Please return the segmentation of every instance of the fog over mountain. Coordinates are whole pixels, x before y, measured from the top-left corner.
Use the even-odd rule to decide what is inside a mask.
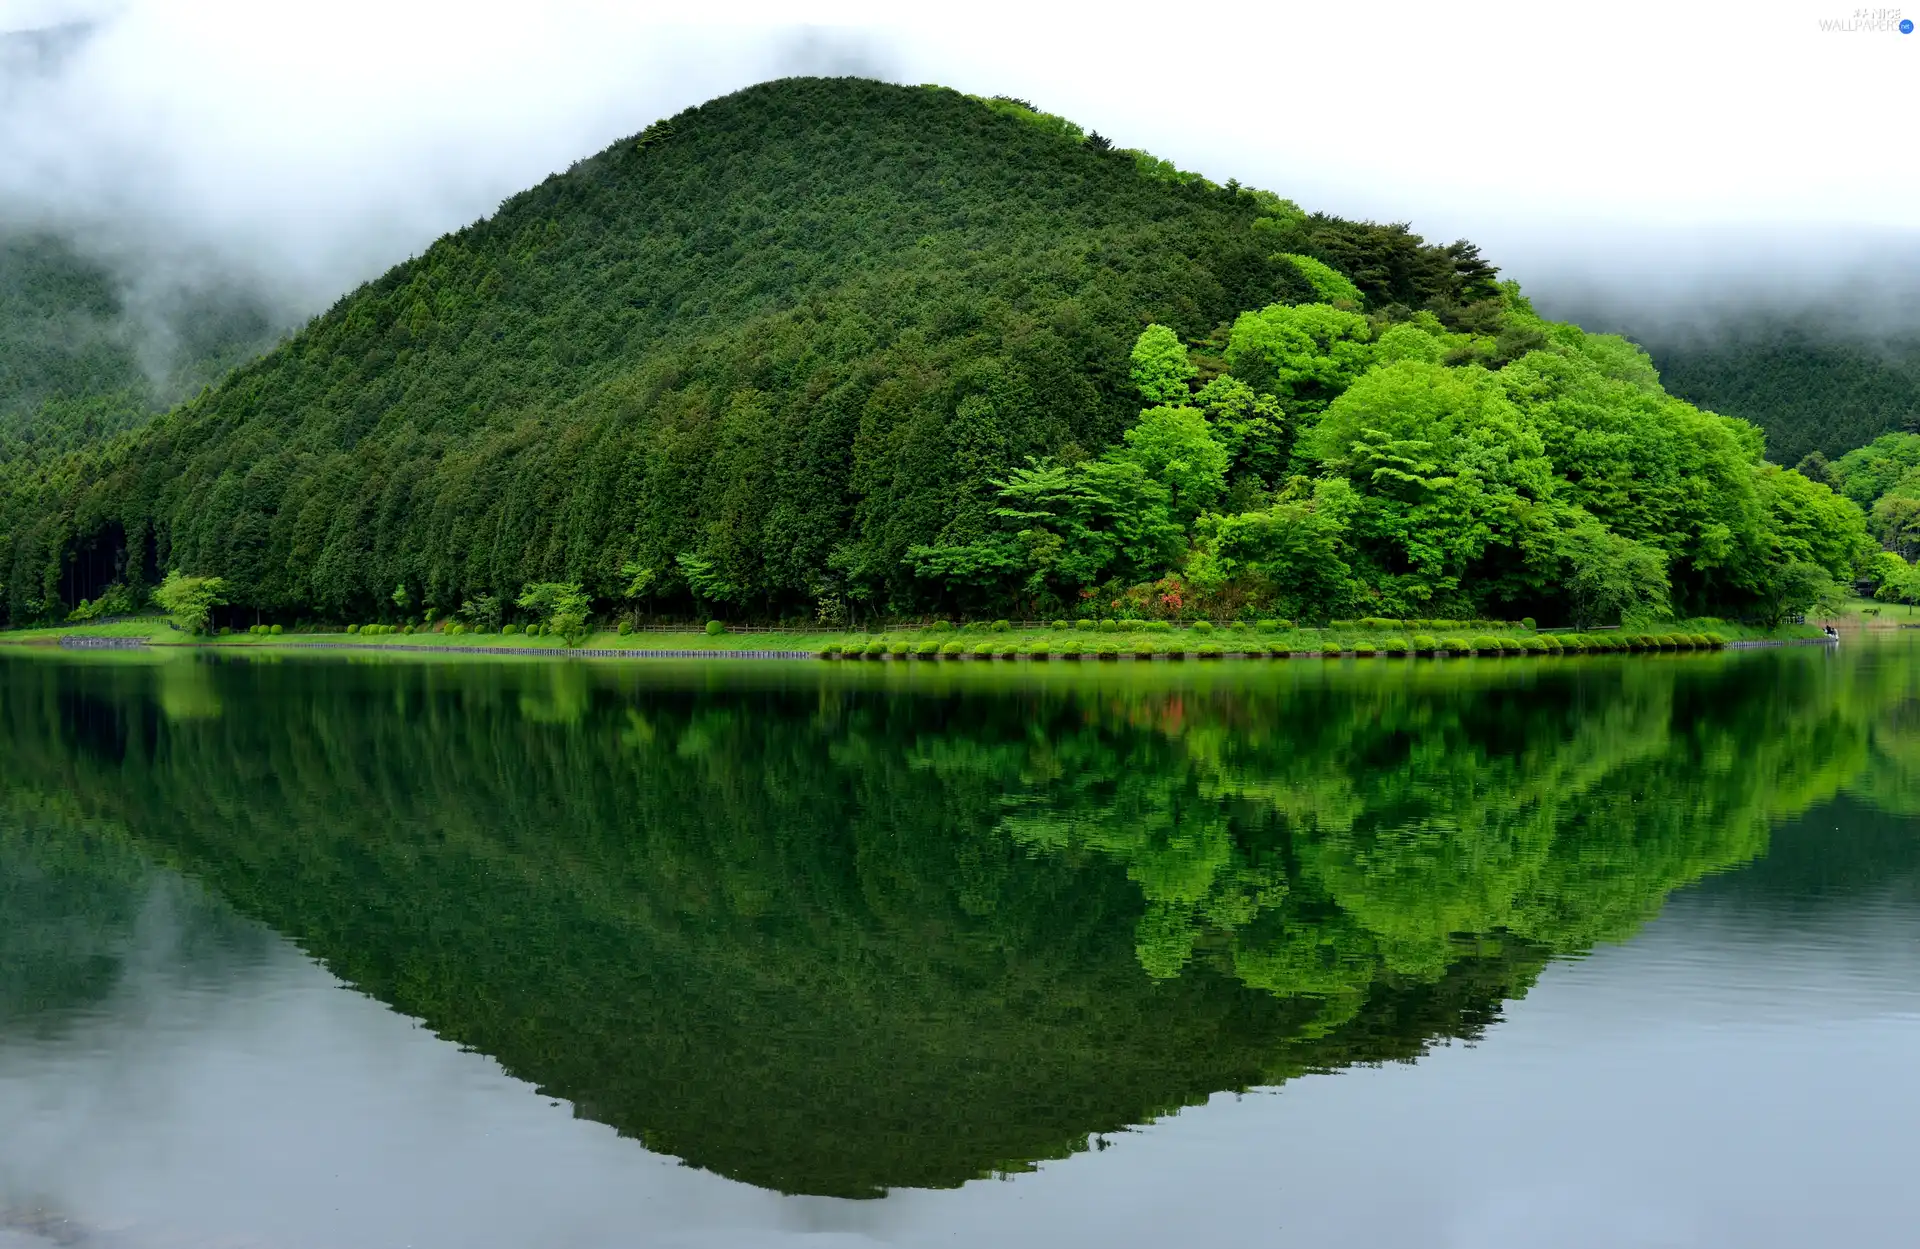
[[[1885,121],[1901,115],[1919,41],[1821,30],[1817,5],[1761,4],[1739,19],[1630,4],[1611,7],[1607,23],[1510,4],[1457,12],[1410,5],[1369,6],[1365,19],[1298,6],[1223,14],[1188,54],[1137,25],[1032,5],[975,10],[969,19],[903,18],[885,6],[745,7],[721,25],[671,24],[631,5],[580,2],[511,9],[476,5],[74,3],[69,0],[0,0],[0,232],[54,233],[111,275],[123,298],[122,334],[156,373],[176,362],[182,311],[243,297],[274,327],[291,326],[515,192],[655,119],[753,82],[794,73],[849,73],[1018,96],[1211,177],[1270,188],[1312,209],[1410,223],[1431,239],[1471,238],[1549,312],[1656,342],[1699,342],[1783,314],[1807,331],[1898,343],[1920,322],[1920,170],[1889,149]]]

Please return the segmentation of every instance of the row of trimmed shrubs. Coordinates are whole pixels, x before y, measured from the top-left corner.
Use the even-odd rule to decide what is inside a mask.
[[[363,636],[377,636],[434,632],[433,626],[370,624],[366,625],[347,625],[345,633]],[[522,625],[510,623],[499,628],[498,633],[504,636],[556,636],[553,629],[537,624]],[[454,620],[441,626],[438,631],[447,636],[459,636],[467,634],[489,634],[495,631],[485,627],[468,625]],[[718,636],[726,632],[725,623],[710,619],[703,628],[707,636]],[[629,636],[635,631],[631,621],[623,620],[616,625],[616,632],[621,636]],[[271,627],[277,633],[280,627],[276,625]]]
[[[1344,655],[1397,657],[1438,654],[1499,656],[1573,654],[1592,652],[1719,649],[1727,643],[1719,634],[1597,635],[1441,636],[1421,634],[1410,638],[1367,639],[1323,643],[1317,653],[1330,656]],[[1288,655],[1306,653],[1286,641],[1258,647],[1235,641],[1230,648],[1212,642],[1196,645],[1141,638],[1126,642],[1107,640],[1084,643],[1072,638],[1056,646],[1046,640],[1027,644],[925,640],[915,641],[876,639],[863,644],[828,644],[818,652],[822,658],[877,658],[885,656],[928,659],[1052,657],[1184,656],[1219,657],[1229,653]]]
[[[1265,633],[1282,632],[1294,629],[1294,621],[1281,618],[1262,619],[1250,622],[1241,620],[1220,624],[1207,620],[1183,623],[1135,618],[1097,620],[1083,618],[1075,620],[1056,619],[1047,626],[1056,631],[1115,633],[1170,633],[1184,628],[1201,635],[1218,631],[1241,633],[1250,630]],[[1454,630],[1534,630],[1535,622],[1530,618],[1520,621],[1423,619],[1413,620],[1368,617],[1356,620],[1334,620],[1329,627],[1337,630],[1358,629],[1371,631]],[[1003,619],[990,622],[970,622],[958,624],[943,620],[933,621],[924,631],[970,633],[1014,631],[1012,621]]]
[[[344,630],[348,635],[378,636],[428,634],[436,631],[430,626],[383,624],[350,625]],[[507,624],[498,629],[501,635],[511,636],[522,635],[533,637],[546,635],[550,631],[537,624],[525,625]],[[445,636],[459,636],[467,634],[489,634],[492,630],[452,622],[437,631]],[[630,632],[630,627],[621,632]]]

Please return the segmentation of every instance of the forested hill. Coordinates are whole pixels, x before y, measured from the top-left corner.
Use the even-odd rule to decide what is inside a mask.
[[[0,462],[60,453],[140,425],[178,399],[218,380],[230,368],[270,346],[279,327],[258,300],[215,282],[191,293],[171,288],[151,293],[155,306],[136,309],[115,274],[54,232],[0,229]]]
[[[1780,586],[1850,573],[1866,541],[1858,510],[1819,485],[1764,465],[1757,431],[1672,401],[1631,346],[1542,321],[1467,243],[1433,247],[1406,229],[1311,215],[1273,194],[1213,184],[1019,103],[850,79],[796,79],[756,86],[659,123],[552,178],[344,299],[284,345],[140,432],[30,472],[15,471],[0,500],[0,571],[10,621],[55,617],[117,577],[150,583],[165,570],[225,578],[228,597],[271,614],[361,620],[516,595],[531,582],[580,581],[598,608],[779,617],[875,612],[1206,611],[1565,614],[1778,602]]]
[[[1887,432],[1920,428],[1920,337],[1888,337],[1833,325],[1817,313],[1759,315],[1699,332],[1621,324],[1621,329],[1647,347],[1669,392],[1701,406],[1751,421],[1763,429],[1773,459],[1794,465],[1813,451],[1833,460]]]

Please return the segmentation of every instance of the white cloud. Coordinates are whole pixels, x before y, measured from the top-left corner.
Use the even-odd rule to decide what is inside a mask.
[[[90,20],[95,32],[56,67],[38,73],[0,62],[0,215],[85,227],[101,248],[224,261],[308,312],[527,185],[662,115],[779,72],[860,68],[889,77],[1018,95],[1220,180],[1233,176],[1340,214],[1409,220],[1429,237],[1471,236],[1523,280],[1583,273],[1604,284],[1685,286],[1697,276],[1792,284],[1920,234],[1920,168],[1903,133],[1920,69],[1920,36],[1821,31],[1820,19],[1846,19],[1853,6],[1833,0],[1739,6],[1345,4],[1107,8],[993,4],[902,18],[899,5],[731,6],[724,20],[677,26],[634,4],[316,3],[71,3],[0,0],[0,31]]]

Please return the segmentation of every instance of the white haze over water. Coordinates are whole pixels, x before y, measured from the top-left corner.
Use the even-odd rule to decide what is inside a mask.
[[[663,116],[756,81],[791,73],[855,73],[1022,98],[1214,178],[1272,188],[1311,209],[1410,223],[1431,239],[1473,238],[1511,277],[1588,306],[1662,307],[1674,315],[1825,300],[1843,289],[1907,320],[1920,275],[1920,162],[1911,157],[1920,35],[1826,29],[1854,11],[1839,0],[1738,6],[1333,4],[1139,9],[987,4],[903,17],[900,5],[728,6],[725,21],[675,25],[689,10],[578,1],[528,4],[0,0],[0,126],[0,225],[55,227],[117,266],[131,289],[221,277],[245,282],[293,317],[307,315],[523,188]]]

